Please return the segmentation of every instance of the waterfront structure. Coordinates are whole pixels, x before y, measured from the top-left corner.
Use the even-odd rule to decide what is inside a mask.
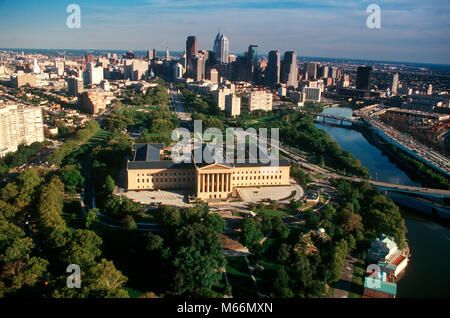
[[[9,152],[13,152],[17,151],[19,145],[22,144],[30,145],[34,142],[44,142],[43,117],[41,108],[35,107],[28,107],[21,105],[8,105],[0,107],[0,157],[2,157]]]
[[[395,298],[397,291],[397,285],[389,280],[386,274],[387,273],[379,272],[376,278],[366,277],[364,281],[364,289],[363,298]]]
[[[266,85],[271,86],[275,86],[279,84],[280,82],[281,64],[280,55],[281,57],[280,51],[270,51],[269,54],[268,62],[265,74]]]
[[[67,77],[68,96],[73,96],[77,97],[83,90],[84,88],[83,79],[74,77],[69,77],[68,79]]]
[[[225,111],[227,116],[230,117],[235,117],[240,115],[241,103],[241,98],[237,96],[234,94],[230,94],[225,96]]]
[[[281,83],[285,83],[288,89],[289,87],[297,88],[298,86],[298,71],[297,56],[295,51],[287,51],[289,52],[285,52],[283,61],[282,66],[280,78]]]
[[[243,187],[276,186],[289,185],[290,163],[285,159],[280,159],[278,166],[274,167],[262,162],[258,159],[254,163],[247,157],[243,163],[196,163],[193,157],[191,163],[176,163],[171,160],[160,160],[159,154],[152,149],[162,147],[149,144],[134,144],[133,149],[133,160],[127,163],[127,190],[189,189],[201,200],[209,200],[213,199],[224,200],[237,195],[239,188]]]
[[[218,33],[215,39],[213,47],[213,51],[215,55],[217,65],[218,64],[224,64],[228,63],[229,57],[229,41],[227,37],[224,34]]]
[[[264,91],[253,91],[249,93],[248,98],[248,111],[250,112],[256,110],[258,110],[271,111],[272,109],[273,98],[272,93]]]
[[[89,90],[81,93],[79,97],[78,105],[80,109],[88,112],[91,114],[96,114],[106,109],[106,100],[104,95],[94,90]]]
[[[371,86],[371,81],[372,67],[360,66],[357,68],[356,89],[359,90],[369,91]]]
[[[382,272],[386,273],[391,280],[397,278],[400,273],[404,271],[408,264],[409,259],[408,250],[400,250],[392,237],[387,236],[383,234],[381,237],[373,241],[367,255],[368,260],[377,262]]]
[[[378,261],[384,261],[391,258],[398,250],[398,247],[393,238],[383,234],[381,237],[376,239],[372,242],[371,247],[368,252],[368,256],[367,256],[369,260]]]

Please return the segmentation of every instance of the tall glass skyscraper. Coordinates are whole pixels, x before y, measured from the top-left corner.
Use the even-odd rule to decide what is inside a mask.
[[[229,57],[229,41],[227,37],[224,34],[218,33],[216,37],[214,42],[213,51],[215,54],[216,58],[216,62],[219,64],[224,64],[228,63]]]

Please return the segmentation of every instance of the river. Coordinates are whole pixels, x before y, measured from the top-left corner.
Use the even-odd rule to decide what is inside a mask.
[[[408,231],[406,235],[409,242],[411,253],[411,258],[405,274],[398,284],[397,298],[409,297],[450,297],[450,271],[446,268],[450,262],[450,229],[446,227],[419,215],[415,212],[409,212],[402,209]],[[337,142],[343,149],[352,153],[369,171],[373,179],[393,183],[417,186],[423,185],[418,181],[413,180],[403,171],[389,159],[389,157],[376,147],[368,142],[360,132],[349,127],[344,127],[329,125],[325,123],[316,123],[317,127],[327,132],[333,140]],[[325,109],[323,113],[337,115],[344,117],[351,117],[353,111],[349,108],[341,108],[334,107]],[[332,118],[325,121],[333,122]]]

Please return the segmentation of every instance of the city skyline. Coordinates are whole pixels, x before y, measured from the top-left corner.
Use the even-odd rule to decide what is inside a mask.
[[[11,3],[0,1],[0,27],[11,31],[0,34],[0,46],[15,48],[59,48],[72,49],[81,48],[105,50],[125,49],[144,50],[155,47],[161,50],[167,46],[172,51],[182,50],[187,35],[197,35],[200,48],[212,50],[212,44],[219,28],[230,40],[230,52],[244,52],[250,43],[257,44],[259,52],[266,53],[272,50],[289,51],[295,50],[299,56],[325,56],[331,58],[341,58],[443,64],[450,64],[450,42],[447,35],[450,29],[445,13],[450,6],[446,1],[431,5],[417,1],[398,1],[394,4],[384,1],[377,1],[381,8],[381,29],[369,29],[366,25],[367,13],[366,8],[370,1],[350,1],[340,5],[333,1],[252,1],[238,2],[233,0],[224,3],[213,0],[205,3],[197,1],[143,1],[135,0],[125,4],[119,0],[108,3],[99,0],[94,4],[84,1],[77,1],[81,8],[81,29],[69,29],[66,25],[68,3],[52,3],[52,1]]]

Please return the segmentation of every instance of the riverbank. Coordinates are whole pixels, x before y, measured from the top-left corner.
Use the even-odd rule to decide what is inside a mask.
[[[366,125],[358,125],[356,126],[352,126],[352,128],[360,132],[366,139],[370,143],[375,146],[388,156],[390,160],[391,160],[410,176],[409,177],[415,181],[420,182],[424,186],[425,186],[443,189],[447,189],[449,188],[440,183],[434,180],[429,176],[421,172],[420,171],[417,166],[412,165],[411,162],[416,159],[401,149],[385,141],[378,136],[371,128]],[[435,173],[441,175],[441,174],[432,167],[427,165],[428,168]]]

